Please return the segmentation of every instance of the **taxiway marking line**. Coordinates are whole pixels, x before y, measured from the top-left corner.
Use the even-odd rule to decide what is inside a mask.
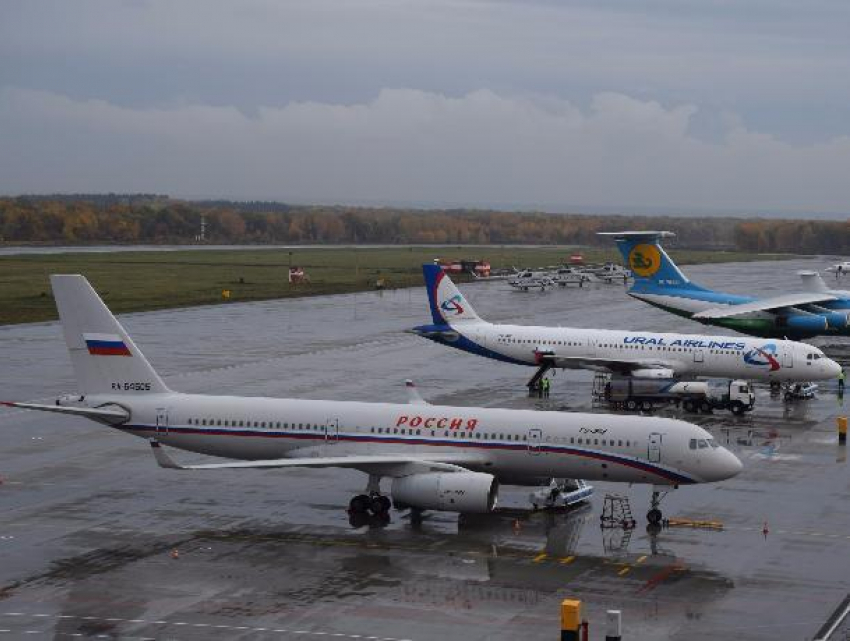
[[[570,556],[560,559],[559,563],[565,565],[571,564],[574,561],[576,557],[574,556]]]
[[[618,573],[619,576],[623,576],[627,574],[631,571],[631,567],[625,566],[627,567],[622,568]]]
[[[642,563],[648,558],[647,555],[643,555],[636,560],[636,564],[640,564]]]
[[[160,620],[151,621],[142,619],[127,619],[112,617],[61,615],[42,613],[0,612],[0,616],[67,619],[77,619],[87,621],[94,621],[130,623],[139,623],[157,625],[204,627],[210,627],[227,630],[254,632],[275,632],[283,634],[318,636],[329,636],[348,639],[372,639],[378,641],[411,641],[411,639],[390,637],[364,637],[363,635],[315,630],[272,629],[263,627],[255,627],[218,624],[200,624],[188,622]],[[40,631],[30,630],[23,633],[30,634],[54,634],[54,631]],[[104,636],[97,638],[112,638]]]
[[[548,557],[548,554],[544,552],[544,553],[539,554],[533,558],[533,562],[538,563],[542,562],[544,560]]]

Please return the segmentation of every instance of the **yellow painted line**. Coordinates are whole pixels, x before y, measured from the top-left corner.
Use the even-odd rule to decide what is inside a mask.
[[[622,568],[618,573],[619,576],[623,576],[629,573],[631,569],[629,566]]]
[[[542,553],[533,558],[533,562],[537,563],[541,562],[547,558],[549,554],[545,553]]]
[[[570,556],[563,558],[558,561],[562,564],[567,565],[571,563],[575,560],[575,556]]]
[[[639,557],[636,562],[636,564],[639,564],[644,562],[648,557],[645,555],[640,557]]]

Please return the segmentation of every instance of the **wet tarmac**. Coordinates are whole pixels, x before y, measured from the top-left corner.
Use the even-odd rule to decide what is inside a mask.
[[[810,639],[850,592],[850,484],[846,448],[838,447],[834,418],[850,411],[830,385],[823,385],[817,399],[788,406],[759,388],[756,412],[739,420],[726,413],[694,418],[745,461],[745,471],[729,482],[674,490],[662,503],[666,516],[722,521],[723,531],[674,527],[650,534],[642,524],[650,488],[599,483],[591,506],[567,513],[527,512],[527,488],[504,488],[499,514],[471,518],[432,512],[419,524],[394,511],[389,522],[350,523],[344,509],[366,480],[359,472],[336,470],[232,471],[194,474],[158,469],[143,441],[81,420],[16,410],[0,410],[0,638],[213,639],[557,639],[561,598],[581,598],[594,640],[604,638],[604,612],[610,608],[623,610],[624,639]],[[591,373],[557,373],[549,400],[529,399],[523,387],[533,370],[497,363],[441,347],[402,331],[428,319],[423,289],[176,310],[123,316],[122,322],[170,386],[180,391],[405,402],[404,378],[414,377],[425,397],[439,403],[591,411]],[[629,298],[620,285],[526,293],[511,291],[504,282],[464,286],[479,315],[494,321],[722,333],[661,312]],[[49,399],[75,389],[59,326],[49,323],[0,328],[0,397],[19,400]],[[795,279],[796,268],[825,268],[826,260],[689,267],[689,274],[704,285],[766,294]],[[605,492],[626,493],[640,524],[634,531],[599,530],[599,517]],[[850,361],[850,340],[820,341],[838,360]],[[181,461],[197,460],[193,454],[174,452]]]

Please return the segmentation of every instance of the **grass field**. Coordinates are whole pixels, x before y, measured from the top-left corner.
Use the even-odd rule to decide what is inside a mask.
[[[115,313],[222,303],[222,290],[231,290],[231,302],[349,292],[374,289],[376,280],[383,277],[388,287],[421,286],[421,265],[438,257],[446,259],[468,257],[489,260],[494,267],[555,265],[564,262],[574,247],[453,247],[427,247],[366,248],[336,247],[287,251],[278,249],[91,253],[67,253],[0,257],[0,325],[51,320],[57,318],[48,279],[50,273],[79,273],[85,275]],[[730,252],[684,251],[670,253],[680,264],[775,259],[785,256],[752,255]],[[306,269],[311,283],[292,286],[287,282],[289,261]],[[616,250],[581,249],[588,262],[620,260]]]

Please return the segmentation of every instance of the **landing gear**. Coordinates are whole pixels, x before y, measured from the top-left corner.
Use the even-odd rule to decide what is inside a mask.
[[[354,496],[349,503],[349,514],[357,514],[362,515],[371,514],[375,516],[387,516],[392,504],[389,498],[381,494],[380,487],[380,477],[375,475],[370,475],[365,493]]]
[[[661,523],[663,518],[663,514],[659,507],[661,501],[666,495],[666,491],[653,490],[651,498],[651,502],[650,509],[647,514],[647,521],[652,525],[657,525]]]

